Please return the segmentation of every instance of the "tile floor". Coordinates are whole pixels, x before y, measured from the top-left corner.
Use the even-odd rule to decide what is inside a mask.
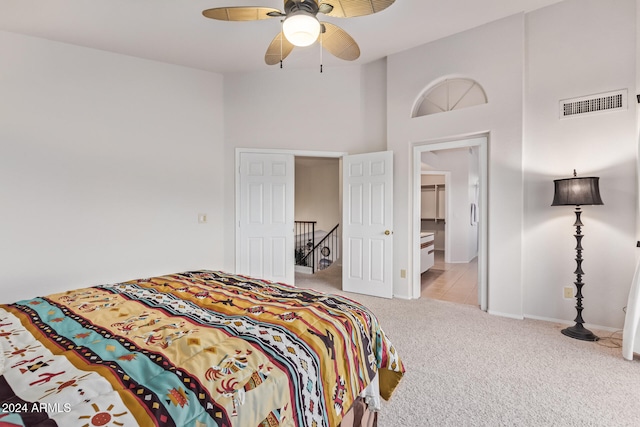
[[[444,263],[444,251],[435,251],[435,261],[434,266],[421,275],[421,296],[423,297],[471,305],[478,305],[477,272],[477,258],[466,264],[462,263]]]

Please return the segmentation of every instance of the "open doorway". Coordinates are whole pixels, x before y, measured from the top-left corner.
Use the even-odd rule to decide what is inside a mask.
[[[486,276],[487,254],[487,191],[487,136],[478,137],[428,144],[416,144],[413,151],[414,161],[413,246],[414,250],[413,277],[413,296],[418,299],[422,293],[425,280],[435,280],[442,275],[439,292],[443,289],[442,280],[461,280],[456,295],[460,302],[468,301],[487,311],[487,283]],[[425,248],[433,252],[430,258],[424,256]],[[432,199],[435,206],[427,204]],[[425,258],[429,268],[425,269]],[[473,297],[467,294],[474,291]],[[423,196],[429,198],[423,202]]]
[[[335,157],[340,159],[340,208],[343,218],[341,242],[348,242],[339,248],[339,260],[343,261],[341,286],[346,291],[391,298],[393,289],[392,271],[393,253],[393,153],[389,151],[354,154],[331,152],[314,152],[298,150],[256,149],[236,148],[236,162],[238,177],[236,185],[236,273],[296,285],[295,274],[294,214],[295,190],[294,158],[298,156],[311,157]],[[275,225],[279,226],[277,235],[271,233]]]
[[[318,267],[312,275],[314,281],[325,275],[330,275],[329,280],[336,285],[334,290],[339,290],[387,298],[392,298],[393,286],[392,276],[393,242],[393,152],[385,151],[343,156],[337,164],[330,160],[300,159],[310,171],[306,175],[301,167],[296,173],[297,180],[300,184],[296,190],[296,203],[305,202],[298,205],[298,214],[304,211],[316,217],[320,218],[322,210],[327,218],[332,218],[337,212],[341,221],[331,229],[337,231],[334,235],[319,233],[320,243],[310,244],[313,249],[309,254],[320,258]],[[334,208],[326,209],[330,202],[309,193],[319,185],[323,186],[321,192],[338,203],[333,203]],[[331,241],[343,242],[332,246],[326,239],[331,237]],[[330,181],[334,191],[324,188]],[[298,286],[303,278],[296,276]],[[336,170],[342,171],[335,180]],[[328,228],[333,222],[324,221]],[[321,268],[323,261],[327,263],[326,268]],[[302,184],[306,178],[310,183]],[[339,210],[334,209],[336,205],[341,206]],[[318,222],[318,230],[323,226]],[[300,233],[306,237],[310,233]],[[336,278],[341,278],[338,285]]]
[[[312,283],[315,288],[319,282],[338,289],[342,288],[341,254],[342,250],[342,231],[340,225],[342,215],[341,166],[341,159],[335,157],[299,156],[295,155],[295,201],[294,206],[295,232],[296,286],[309,287],[304,285]]]
[[[478,306],[477,276],[478,236],[478,221],[477,214],[479,178],[478,151],[475,147],[464,147],[423,152],[421,158],[422,167],[421,204],[421,239],[430,234],[433,239],[431,245],[421,245],[421,297]],[[426,262],[423,262],[425,249],[428,250]]]

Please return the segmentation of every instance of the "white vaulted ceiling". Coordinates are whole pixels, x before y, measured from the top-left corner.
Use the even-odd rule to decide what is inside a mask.
[[[227,22],[208,19],[202,16],[202,10],[225,6],[251,6],[270,7],[283,10],[283,0],[0,0],[0,30],[8,31],[153,60],[221,73],[268,70],[279,66],[267,66],[264,61],[264,54],[271,41],[280,30],[280,22],[277,18],[248,22]],[[360,46],[361,56],[354,62],[364,64],[404,50],[520,12],[526,12],[556,3],[561,0],[397,0],[394,4],[378,14],[344,19],[328,17],[318,14],[319,20],[334,23],[350,34]],[[320,62],[320,49],[317,43],[307,48],[296,48],[285,61],[285,67],[316,67]],[[325,52],[322,61],[325,67],[351,64],[335,58]]]

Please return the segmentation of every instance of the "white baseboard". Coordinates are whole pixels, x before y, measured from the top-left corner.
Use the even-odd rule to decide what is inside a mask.
[[[518,320],[523,320],[524,318],[523,316],[510,313],[506,313],[494,311],[492,310],[488,310],[487,313],[493,315],[503,317],[510,318]]]
[[[575,324],[575,321],[567,321],[567,320],[551,318],[539,316],[525,314],[524,317],[525,318],[536,320],[540,320],[555,323],[571,326]],[[622,328],[616,328],[598,325],[585,323],[584,327],[588,329],[594,329],[612,332],[622,331]]]

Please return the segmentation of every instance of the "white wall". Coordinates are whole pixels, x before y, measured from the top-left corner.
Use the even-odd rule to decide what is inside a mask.
[[[636,26],[635,49],[635,83],[636,91],[640,86],[640,29],[639,31],[640,23],[640,0],[635,0],[636,16],[635,20]],[[640,188],[640,120],[636,119],[636,135],[637,143],[636,158],[637,184]],[[640,241],[640,194],[637,195],[636,200],[637,205],[636,236],[637,241]],[[640,255],[636,258],[640,260]]]
[[[337,224],[341,222],[340,199],[340,181],[339,158],[307,158],[301,159],[296,156],[295,169],[295,221],[317,221],[314,229],[328,232]]]
[[[198,268],[219,268],[223,250],[221,193],[223,185],[221,160],[223,128],[222,77],[218,75],[0,31],[0,279],[3,302],[85,286]],[[208,213],[208,224],[197,224],[198,213]]]
[[[411,148],[414,144],[438,142],[484,132],[489,132],[489,312],[517,317],[524,316],[571,322],[575,315],[575,300],[562,299],[562,287],[573,284],[575,264],[573,210],[549,206],[553,195],[552,179],[568,177],[574,167],[583,175],[600,175],[604,207],[584,207],[585,318],[588,324],[617,328],[622,326],[625,305],[636,257],[637,178],[636,61],[636,0],[569,0],[525,15],[517,15],[388,57],[388,125],[389,147],[394,150],[396,163],[394,294],[402,298],[411,294],[410,274],[406,280],[399,277],[400,269],[411,269],[409,249],[411,194]],[[410,118],[411,107],[423,89],[437,79],[456,76],[471,77],[483,86],[489,98],[487,105],[414,119]],[[558,119],[558,100],[625,88],[629,90],[629,110],[563,120]]]
[[[574,211],[573,207],[551,207],[554,179],[570,177],[574,167],[580,176],[599,176],[604,206],[583,206],[583,222],[584,318],[587,323],[619,328],[622,324],[636,257],[635,238],[637,206],[636,156],[637,146],[635,87],[636,69],[636,0],[568,0],[556,5],[527,14],[527,67],[524,166],[525,190],[524,266],[525,314],[532,317],[569,320],[575,317],[575,300],[562,298],[562,287],[573,285],[575,264]],[[558,100],[610,91],[619,89],[629,89],[629,106],[627,110],[563,119],[558,118]]]
[[[489,308],[491,312],[517,317],[522,317],[521,238],[522,222],[522,135],[524,15],[517,15],[388,57],[388,147],[394,151],[395,160],[394,207],[394,296],[406,298],[411,296],[412,275],[408,274],[406,279],[400,277],[400,270],[412,271],[410,241],[412,217],[412,158],[413,144],[456,140],[489,132],[489,205],[489,233]],[[410,115],[413,106],[420,93],[433,82],[447,77],[467,77],[479,82],[487,93],[489,104],[412,119]]]
[[[225,206],[225,241],[229,249],[225,257],[225,268],[231,270],[235,269],[235,222],[235,148],[258,148],[358,153],[386,150],[386,62],[382,60],[362,66],[325,67],[323,74],[314,69],[270,69],[264,72],[244,73],[224,76],[225,107]]]

